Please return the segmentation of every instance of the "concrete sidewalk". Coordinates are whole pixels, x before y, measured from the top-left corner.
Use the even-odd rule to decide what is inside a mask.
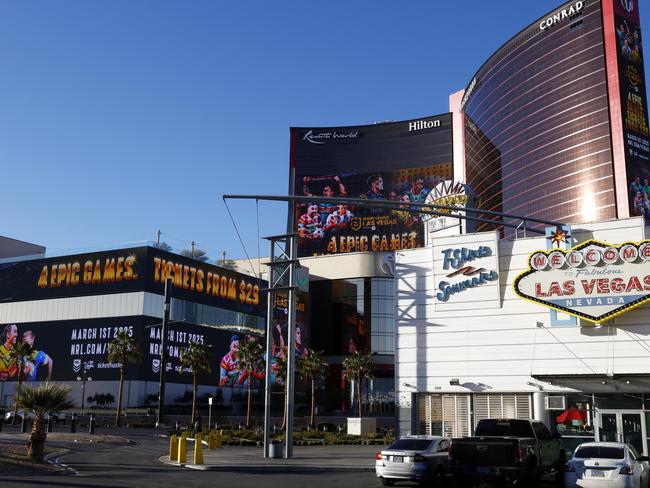
[[[83,432],[74,433],[64,432],[52,432],[47,434],[46,442],[54,443],[58,442],[75,443],[97,443],[115,445],[129,445],[130,441],[125,437],[117,435],[103,434],[90,434]],[[0,435],[0,440],[27,443],[30,433],[10,432],[2,432]]]
[[[200,465],[191,464],[195,444],[188,439],[187,463],[184,467],[200,470],[221,471],[236,471],[259,472],[263,471],[288,472],[375,472],[375,454],[386,446],[362,446],[342,445],[320,446],[294,446],[292,459],[277,459],[263,458],[263,449],[259,447],[247,447],[225,446],[221,449],[209,450],[204,444],[203,453],[204,464]],[[177,462],[169,461],[168,455],[159,457],[160,462],[176,466],[180,466]]]

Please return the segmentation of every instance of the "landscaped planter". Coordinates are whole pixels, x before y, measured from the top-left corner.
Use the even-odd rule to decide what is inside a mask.
[[[376,431],[376,418],[371,417],[365,418],[352,417],[347,419],[347,433],[351,435],[355,435],[374,434]]]

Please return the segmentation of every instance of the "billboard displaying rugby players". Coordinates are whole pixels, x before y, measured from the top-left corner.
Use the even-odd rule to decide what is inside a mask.
[[[295,208],[294,230],[299,234],[299,256],[334,254],[363,251],[379,252],[424,246],[424,225],[417,213],[411,213],[412,203],[423,203],[429,191],[441,181],[453,179],[451,113],[408,121],[359,126],[323,128],[291,128],[291,189],[293,194],[309,197],[347,197],[379,202],[386,201],[400,202],[400,206],[391,209],[362,205],[344,204],[322,200],[297,204]]]

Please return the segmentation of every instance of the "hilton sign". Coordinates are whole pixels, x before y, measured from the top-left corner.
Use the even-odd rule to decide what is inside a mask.
[[[569,250],[538,251],[530,255],[528,261],[529,269],[520,274],[514,281],[514,290],[520,297],[534,302],[584,319],[598,324],[612,318],[644,303],[650,301],[650,239],[639,243],[626,243],[616,246],[594,240],[589,240]]]

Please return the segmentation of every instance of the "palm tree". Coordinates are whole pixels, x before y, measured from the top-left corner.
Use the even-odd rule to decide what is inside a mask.
[[[27,455],[36,462],[42,462],[44,458],[44,446],[47,434],[45,427],[45,418],[47,414],[57,413],[63,410],[73,407],[73,403],[70,395],[71,387],[47,382],[36,387],[32,387],[27,385],[19,385],[16,390],[18,401],[21,408],[33,412],[35,417],[32,430],[29,437]]]
[[[370,354],[365,354],[355,351],[351,356],[346,358],[343,362],[343,367],[345,370],[346,379],[351,382],[354,381],[357,387],[357,391],[359,418],[362,418],[362,381],[365,379],[369,379],[374,378],[373,369],[374,371],[374,364],[371,358]]]
[[[21,386],[24,378],[26,362],[30,357],[34,349],[28,342],[16,342],[13,346],[9,353],[10,365],[15,367],[18,372],[17,378],[19,387]],[[19,395],[16,391],[15,398],[15,402],[13,419],[12,423],[15,425],[17,422],[17,416],[19,401]]]
[[[239,381],[243,381],[248,380],[248,400],[246,422],[246,427],[249,428],[250,424],[252,409],[252,392],[255,375],[262,365],[263,359],[263,350],[259,343],[252,337],[240,344],[239,349],[236,355],[239,365],[239,369],[244,372]]]
[[[193,390],[192,413],[192,418],[191,422],[193,426],[196,419],[197,379],[197,378],[200,373],[204,371],[209,373],[211,370],[210,366],[211,358],[211,347],[197,342],[191,342],[188,348],[181,351],[180,356],[180,362],[183,367],[190,369],[193,377]]]
[[[173,247],[164,241],[162,241],[158,243],[153,246],[161,250],[171,252]]]
[[[323,351],[319,351],[309,350],[307,355],[301,356],[298,367],[298,372],[301,378],[310,378],[311,382],[311,398],[310,421],[310,426],[315,428],[316,385],[321,381],[329,374],[329,364],[323,360]]]
[[[202,262],[206,262],[210,259],[206,251],[198,248],[189,249],[181,250],[180,255],[197,260]]]
[[[136,363],[141,361],[142,357],[137,340],[129,335],[129,331],[119,331],[114,338],[109,344],[107,357],[109,362],[120,363],[120,375],[117,406],[115,422],[116,427],[120,427],[123,385],[125,373],[125,367],[127,363]]]

